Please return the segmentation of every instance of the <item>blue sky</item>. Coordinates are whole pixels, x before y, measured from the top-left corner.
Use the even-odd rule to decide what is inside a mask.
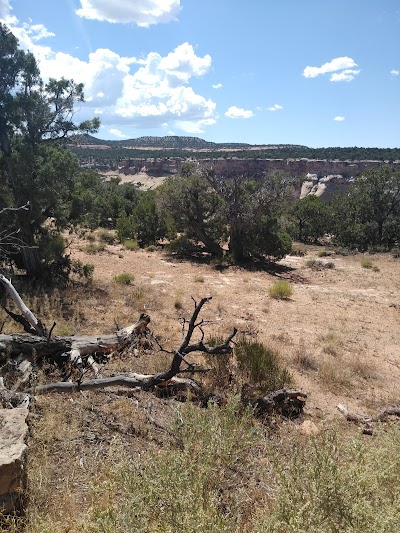
[[[44,78],[64,76],[85,84],[86,102],[80,106],[77,119],[99,116],[102,122],[98,136],[105,139],[119,139],[151,135],[193,135],[217,142],[246,142],[254,144],[289,143],[312,146],[357,146],[400,147],[400,0],[392,0],[177,0],[0,0],[0,21],[7,23],[18,38],[22,47],[30,50],[36,55]]]

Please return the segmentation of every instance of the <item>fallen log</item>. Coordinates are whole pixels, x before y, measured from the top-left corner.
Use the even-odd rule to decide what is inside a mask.
[[[113,334],[100,336],[53,336],[49,338],[28,333],[14,334],[0,334],[0,364],[4,364],[9,358],[20,357],[30,360],[39,360],[43,358],[50,358],[58,363],[65,362],[69,359],[73,365],[83,365],[82,357],[88,356],[87,361],[97,375],[98,369],[94,359],[90,357],[94,354],[109,354],[117,349],[122,348],[132,344],[145,332],[150,321],[150,317],[145,314],[141,314],[139,319],[136,323]]]
[[[390,406],[386,407],[380,411],[375,415],[367,416],[369,415],[359,415],[355,413],[350,412],[345,405],[341,404],[337,404],[337,409],[345,416],[347,421],[353,422],[357,424],[370,424],[376,422],[383,421],[387,420],[390,416],[394,416],[400,419],[400,406]]]

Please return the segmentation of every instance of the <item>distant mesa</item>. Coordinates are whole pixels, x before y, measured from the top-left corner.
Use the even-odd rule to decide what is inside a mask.
[[[281,171],[291,176],[295,184],[295,193],[301,197],[312,195],[329,199],[335,191],[347,189],[355,178],[370,168],[376,168],[385,163],[389,164],[400,170],[400,149],[359,148],[311,148],[301,145],[285,144],[263,145],[253,145],[245,143],[213,143],[197,137],[183,136],[167,136],[163,137],[145,136],[134,139],[105,141],[89,135],[80,135],[70,139],[68,145],[78,156],[82,167],[96,170],[108,179],[112,176],[120,176],[123,182],[141,183],[143,187],[154,187],[161,183],[165,177],[179,173],[183,163],[190,161],[202,168],[212,168],[217,174],[244,173],[256,177],[271,171]]]

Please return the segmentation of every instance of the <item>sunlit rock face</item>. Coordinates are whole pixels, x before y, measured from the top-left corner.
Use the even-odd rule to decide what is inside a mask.
[[[320,197],[325,200],[329,200],[335,192],[345,192],[354,181],[354,178],[345,178],[341,175],[330,175],[320,178],[315,174],[308,174],[305,181],[302,184],[300,194],[300,198],[303,198],[309,195]]]
[[[8,513],[19,509],[26,486],[26,440],[28,432],[28,428],[26,420],[29,413],[28,409],[18,408],[13,409],[0,409],[0,512],[4,512]]]

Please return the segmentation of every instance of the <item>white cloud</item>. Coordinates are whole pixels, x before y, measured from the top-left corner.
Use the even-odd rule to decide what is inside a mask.
[[[26,23],[23,23],[22,27],[34,42],[36,42],[44,38],[53,37],[56,35],[52,32],[48,31],[46,27],[42,24],[38,24],[34,25]]]
[[[400,70],[394,69],[393,68],[390,72],[391,75],[394,76],[399,76],[400,74]]]
[[[170,128],[179,127],[185,131],[202,132],[204,127],[216,123],[216,103],[196,93],[190,85],[190,81],[193,77],[205,75],[211,68],[212,59],[210,55],[198,56],[190,44],[185,42],[164,56],[152,51],[145,58],[124,57],[108,49],[98,49],[83,60],[66,53],[53,51],[51,47],[38,44],[33,38],[48,36],[52,33],[40,25],[19,24],[17,19],[10,28],[19,40],[22,48],[31,51],[37,59],[44,81],[51,77],[58,78],[64,77],[73,79],[79,83],[84,83],[85,99],[77,113],[76,120],[81,120],[102,114],[102,123],[114,128],[127,125],[143,128],[156,128],[165,123],[171,123]]]
[[[204,133],[204,126],[208,126],[212,125],[216,123],[215,119],[210,118],[196,121],[187,121],[181,120],[175,121],[176,127],[187,133],[196,134]]]
[[[273,111],[271,112],[281,110],[284,108],[281,105],[277,104],[276,104],[271,107],[267,108],[268,111]]]
[[[119,130],[114,128],[110,128],[112,129],[109,129],[109,133],[110,133],[115,136],[121,138],[128,138],[128,136],[123,133]]]
[[[254,116],[253,111],[249,110],[246,110],[242,108],[238,108],[237,106],[232,106],[225,112],[225,116],[229,118],[246,118],[244,119],[250,118]]]
[[[221,83],[216,83],[218,84],[214,84],[213,83],[212,88],[217,89],[219,89],[223,87],[223,84]]]
[[[177,16],[180,10],[180,0],[119,0],[115,1],[105,0],[80,0],[81,6],[75,13],[84,18],[110,22],[111,23],[134,23],[142,27],[147,27],[154,24],[169,22],[177,19]]]
[[[324,64],[320,67],[316,67],[308,66],[303,70],[303,76],[307,78],[314,78],[322,74],[338,71],[346,69],[352,69],[358,66],[353,59],[346,56],[342,57],[336,58]],[[337,81],[332,79],[331,79],[331,81]]]
[[[332,74],[329,81],[338,82],[344,81],[348,82],[352,81],[355,77],[357,75],[361,72],[359,70],[346,69],[341,72],[337,73],[337,72]]]
[[[341,122],[345,120],[345,117],[343,116],[337,116],[332,120],[339,122]]]
[[[13,24],[18,22],[17,18],[14,16],[10,15],[12,8],[9,0],[0,0],[0,21],[5,23],[8,24]]]

